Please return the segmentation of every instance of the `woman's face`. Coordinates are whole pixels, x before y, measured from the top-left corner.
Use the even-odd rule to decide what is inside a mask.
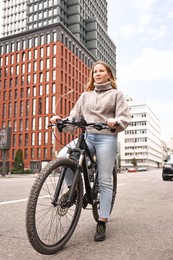
[[[99,64],[95,65],[95,66],[93,70],[93,78],[95,83],[99,84],[104,83],[108,81],[109,81],[110,75],[104,65],[100,64]]]

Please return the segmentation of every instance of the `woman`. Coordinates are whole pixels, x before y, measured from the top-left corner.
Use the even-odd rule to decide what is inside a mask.
[[[106,237],[106,223],[108,220],[111,206],[112,194],[112,172],[115,161],[117,149],[117,134],[128,126],[130,118],[127,102],[122,92],[118,91],[114,76],[110,67],[105,63],[101,61],[97,61],[92,67],[89,80],[87,85],[86,92],[82,93],[71,112],[69,118],[74,118],[78,119],[82,117],[88,122],[105,122],[111,128],[117,129],[113,133],[107,129],[99,131],[91,128],[87,130],[86,139],[88,145],[92,153],[94,152],[97,156],[99,185],[100,193],[100,208],[99,219],[94,238],[95,241],[103,241]],[[58,116],[53,116],[50,121],[54,124],[60,117]],[[66,149],[62,149],[60,154],[65,156]],[[105,161],[105,155],[106,157],[106,164]]]

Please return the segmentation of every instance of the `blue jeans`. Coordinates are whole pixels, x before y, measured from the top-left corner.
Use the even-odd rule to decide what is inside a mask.
[[[115,162],[117,149],[117,137],[112,135],[92,134],[86,133],[86,141],[92,155],[96,154],[98,166],[98,177],[99,181],[100,199],[100,210],[99,217],[102,218],[109,218],[110,209],[111,207],[113,182],[112,173]],[[65,157],[68,148],[66,147],[65,147],[59,152],[58,157]],[[71,148],[75,147],[76,143],[77,140],[73,140],[68,146],[73,147]],[[69,184],[71,182],[70,178],[69,176],[68,180]]]

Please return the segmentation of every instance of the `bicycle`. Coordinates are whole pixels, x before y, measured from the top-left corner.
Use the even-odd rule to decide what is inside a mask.
[[[36,179],[31,189],[27,205],[26,214],[26,229],[29,241],[36,251],[42,254],[50,255],[56,253],[62,249],[71,237],[77,225],[81,212],[82,208],[86,209],[89,203],[92,207],[92,211],[94,219],[97,223],[99,216],[99,192],[98,183],[97,160],[91,156],[90,152],[85,140],[85,134],[87,127],[92,127],[98,130],[106,128],[112,131],[106,124],[100,123],[87,123],[84,119],[77,121],[62,120],[57,122],[56,126],[61,133],[64,126],[73,125],[76,129],[78,128],[82,130],[78,137],[76,148],[69,147],[66,158],[57,158],[49,162],[42,170]],[[113,208],[117,191],[117,176],[116,167],[113,168],[113,191],[111,207],[111,212]],[[71,187],[68,187],[65,177],[69,171],[73,173],[73,179]]]

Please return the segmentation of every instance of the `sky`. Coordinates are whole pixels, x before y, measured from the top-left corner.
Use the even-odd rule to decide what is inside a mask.
[[[118,88],[135,101],[147,104],[160,121],[161,127],[161,133],[163,141],[169,141],[172,136],[173,138],[173,0],[115,0],[107,0],[108,4],[108,33],[110,37],[116,45],[117,63],[117,78]]]
[[[173,135],[173,79],[173,0],[115,0],[107,0],[108,6],[108,34],[116,46],[117,62],[117,78],[118,88],[135,101],[139,102],[143,102],[148,105],[160,121],[162,138],[164,141],[168,141]],[[0,7],[0,24],[1,22],[2,13]],[[0,0],[0,5],[2,8],[2,0]]]

